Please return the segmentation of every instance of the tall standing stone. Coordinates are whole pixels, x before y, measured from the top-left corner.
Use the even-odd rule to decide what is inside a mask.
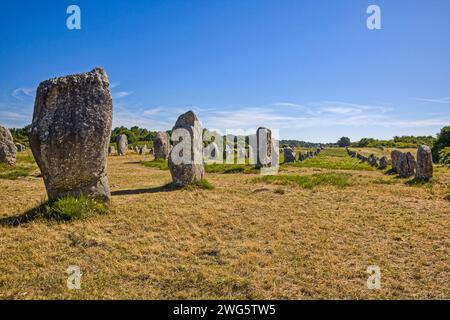
[[[368,159],[368,163],[372,166],[373,166],[377,167],[378,165],[378,161],[377,157],[373,154],[371,154]]]
[[[139,149],[139,154],[141,155],[145,155],[147,152],[147,145],[145,145]]]
[[[116,137],[117,149],[117,153],[119,156],[123,156],[126,155],[128,148],[128,140],[126,135],[124,134],[123,134]]]
[[[41,83],[37,90],[33,119],[29,136],[31,149],[42,174],[50,201],[68,195],[75,196],[86,195],[105,201],[110,200],[110,192],[107,175],[107,152],[110,139],[112,120],[112,101],[109,90],[109,81],[104,69],[97,68],[86,73],[51,79]]]
[[[155,159],[168,159],[170,150],[170,138],[168,133],[166,132],[158,132],[156,136],[153,141],[154,147],[154,153]]]
[[[23,152],[25,150],[25,146],[20,143],[15,143],[15,145],[18,153],[19,152]]]
[[[16,157],[17,149],[13,141],[12,135],[8,129],[2,126],[0,126],[0,163],[5,163],[10,165],[14,165],[16,162]]]
[[[272,137],[271,130],[263,127],[259,127],[256,133],[257,149],[256,151],[257,155],[256,168],[270,167],[272,162]]]
[[[388,162],[387,158],[384,156],[380,158],[379,165],[379,169],[381,170],[385,170],[387,168]]]
[[[403,153],[397,150],[393,150],[391,153],[391,156],[392,168],[394,172],[399,173],[400,167],[400,159],[402,154]]]
[[[407,178],[413,176],[416,166],[416,162],[413,156],[410,152],[406,152],[408,153],[402,153],[399,160],[399,164],[398,173],[401,178]]]
[[[415,174],[416,179],[426,181],[430,180],[433,176],[433,166],[431,150],[428,146],[422,145],[418,148],[417,152],[417,156],[416,175]]]
[[[284,151],[284,159],[285,163],[290,163],[295,162],[295,152],[293,148],[285,148]]]
[[[115,148],[113,146],[109,146],[108,149],[108,154],[111,155],[115,152]]]
[[[199,121],[196,116],[191,110],[186,113],[181,115],[178,119],[172,131],[172,137],[173,147],[169,155],[168,162],[173,182],[176,186],[185,186],[199,181],[203,179],[205,173],[203,161],[203,141],[202,136],[203,132]]]

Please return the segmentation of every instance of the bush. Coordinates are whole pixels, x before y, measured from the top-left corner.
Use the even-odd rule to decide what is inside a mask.
[[[450,166],[450,147],[446,147],[439,151],[439,162],[443,164],[449,164]]]
[[[435,163],[441,162],[440,160],[441,158],[440,151],[448,147],[450,147],[450,126],[449,126],[442,128],[440,132],[432,150],[433,159]]]

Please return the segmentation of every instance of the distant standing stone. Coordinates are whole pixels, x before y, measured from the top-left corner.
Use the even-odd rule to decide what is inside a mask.
[[[168,159],[170,150],[170,138],[168,133],[166,132],[158,132],[153,142],[154,146],[154,155],[156,159]]]
[[[147,146],[145,145],[139,149],[139,154],[141,155],[145,155],[147,152]]]
[[[271,130],[263,127],[259,127],[256,133],[257,145],[257,157],[256,168],[271,167],[272,159],[272,137]]]
[[[124,134],[123,134],[116,137],[117,148],[117,152],[119,156],[123,156],[126,155],[128,148],[128,140],[126,135]]]
[[[203,161],[203,131],[199,121],[195,114],[191,110],[186,113],[181,115],[178,119],[172,131],[172,138],[174,145],[169,155],[168,162],[173,182],[176,186],[185,186],[199,181],[203,179],[205,173]],[[190,146],[190,152],[184,153],[189,150],[183,150],[188,146]],[[189,139],[185,143],[183,139]]]
[[[391,153],[391,156],[392,168],[394,172],[399,173],[400,167],[400,159],[402,154],[403,153],[397,150],[393,150]]]
[[[17,149],[13,141],[12,135],[8,129],[2,126],[0,126],[0,163],[5,163],[10,165],[14,165],[16,162],[16,157]]]
[[[111,198],[106,169],[107,152],[110,139],[112,120],[112,101],[109,89],[109,81],[104,69],[96,68],[89,72],[52,79],[42,82],[37,89],[33,119],[29,136],[31,149],[43,176],[49,199],[53,200],[68,195],[74,196],[87,195],[106,202]]]
[[[285,163],[290,163],[295,162],[295,152],[293,148],[285,148],[284,151],[284,159]]]
[[[387,158],[384,156],[380,158],[379,165],[379,169],[384,170],[387,168],[388,162]]]
[[[368,163],[372,166],[378,166],[377,159],[375,156],[376,155],[371,154],[368,159]]]
[[[433,176],[433,166],[431,150],[428,146],[422,145],[418,148],[417,154],[416,179],[426,181],[430,180]]]
[[[108,154],[110,155],[114,153],[115,152],[115,148],[113,146],[109,146],[108,149]]]
[[[416,166],[416,162],[413,156],[410,152],[406,152],[408,153],[402,153],[399,160],[399,164],[398,173],[401,178],[407,178],[413,176]]]
[[[17,152],[23,152],[25,150],[25,146],[19,143],[16,143],[15,146],[16,146]]]

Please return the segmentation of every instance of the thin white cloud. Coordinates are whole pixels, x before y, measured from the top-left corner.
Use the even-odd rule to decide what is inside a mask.
[[[425,102],[437,103],[442,104],[450,104],[450,97],[447,97],[443,98],[432,99],[428,98],[414,98],[413,100]]]
[[[113,89],[119,86],[120,84],[120,82],[114,82],[110,84],[110,89]]]
[[[5,111],[0,111],[0,118],[8,120],[18,121],[19,120],[29,120],[30,118],[30,114],[27,114],[15,112]]]
[[[21,101],[22,101],[27,97],[33,97],[34,94],[36,90],[36,88],[34,88],[28,87],[30,88],[23,87],[19,87],[21,88],[16,88],[11,94],[13,97]]]
[[[162,112],[164,108],[162,107],[155,107],[157,108],[149,109],[145,110],[143,113],[144,115],[153,116],[151,115],[156,115],[161,113],[161,110]]]
[[[134,92],[121,91],[115,94],[115,98],[119,99],[124,98],[132,94]]]

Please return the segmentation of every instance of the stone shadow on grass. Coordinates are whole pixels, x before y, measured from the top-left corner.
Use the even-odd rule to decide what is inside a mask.
[[[156,187],[140,189],[119,190],[111,192],[111,195],[114,196],[135,195],[144,194],[149,194],[163,192],[169,192],[179,190],[183,187],[179,187],[173,184],[174,183],[170,183],[165,185]]]
[[[38,217],[39,213],[43,206],[47,205],[46,204],[42,204],[34,208],[30,209],[23,213],[18,215],[7,217],[0,218],[0,226],[11,227],[17,227],[23,224],[25,224],[34,220]]]

